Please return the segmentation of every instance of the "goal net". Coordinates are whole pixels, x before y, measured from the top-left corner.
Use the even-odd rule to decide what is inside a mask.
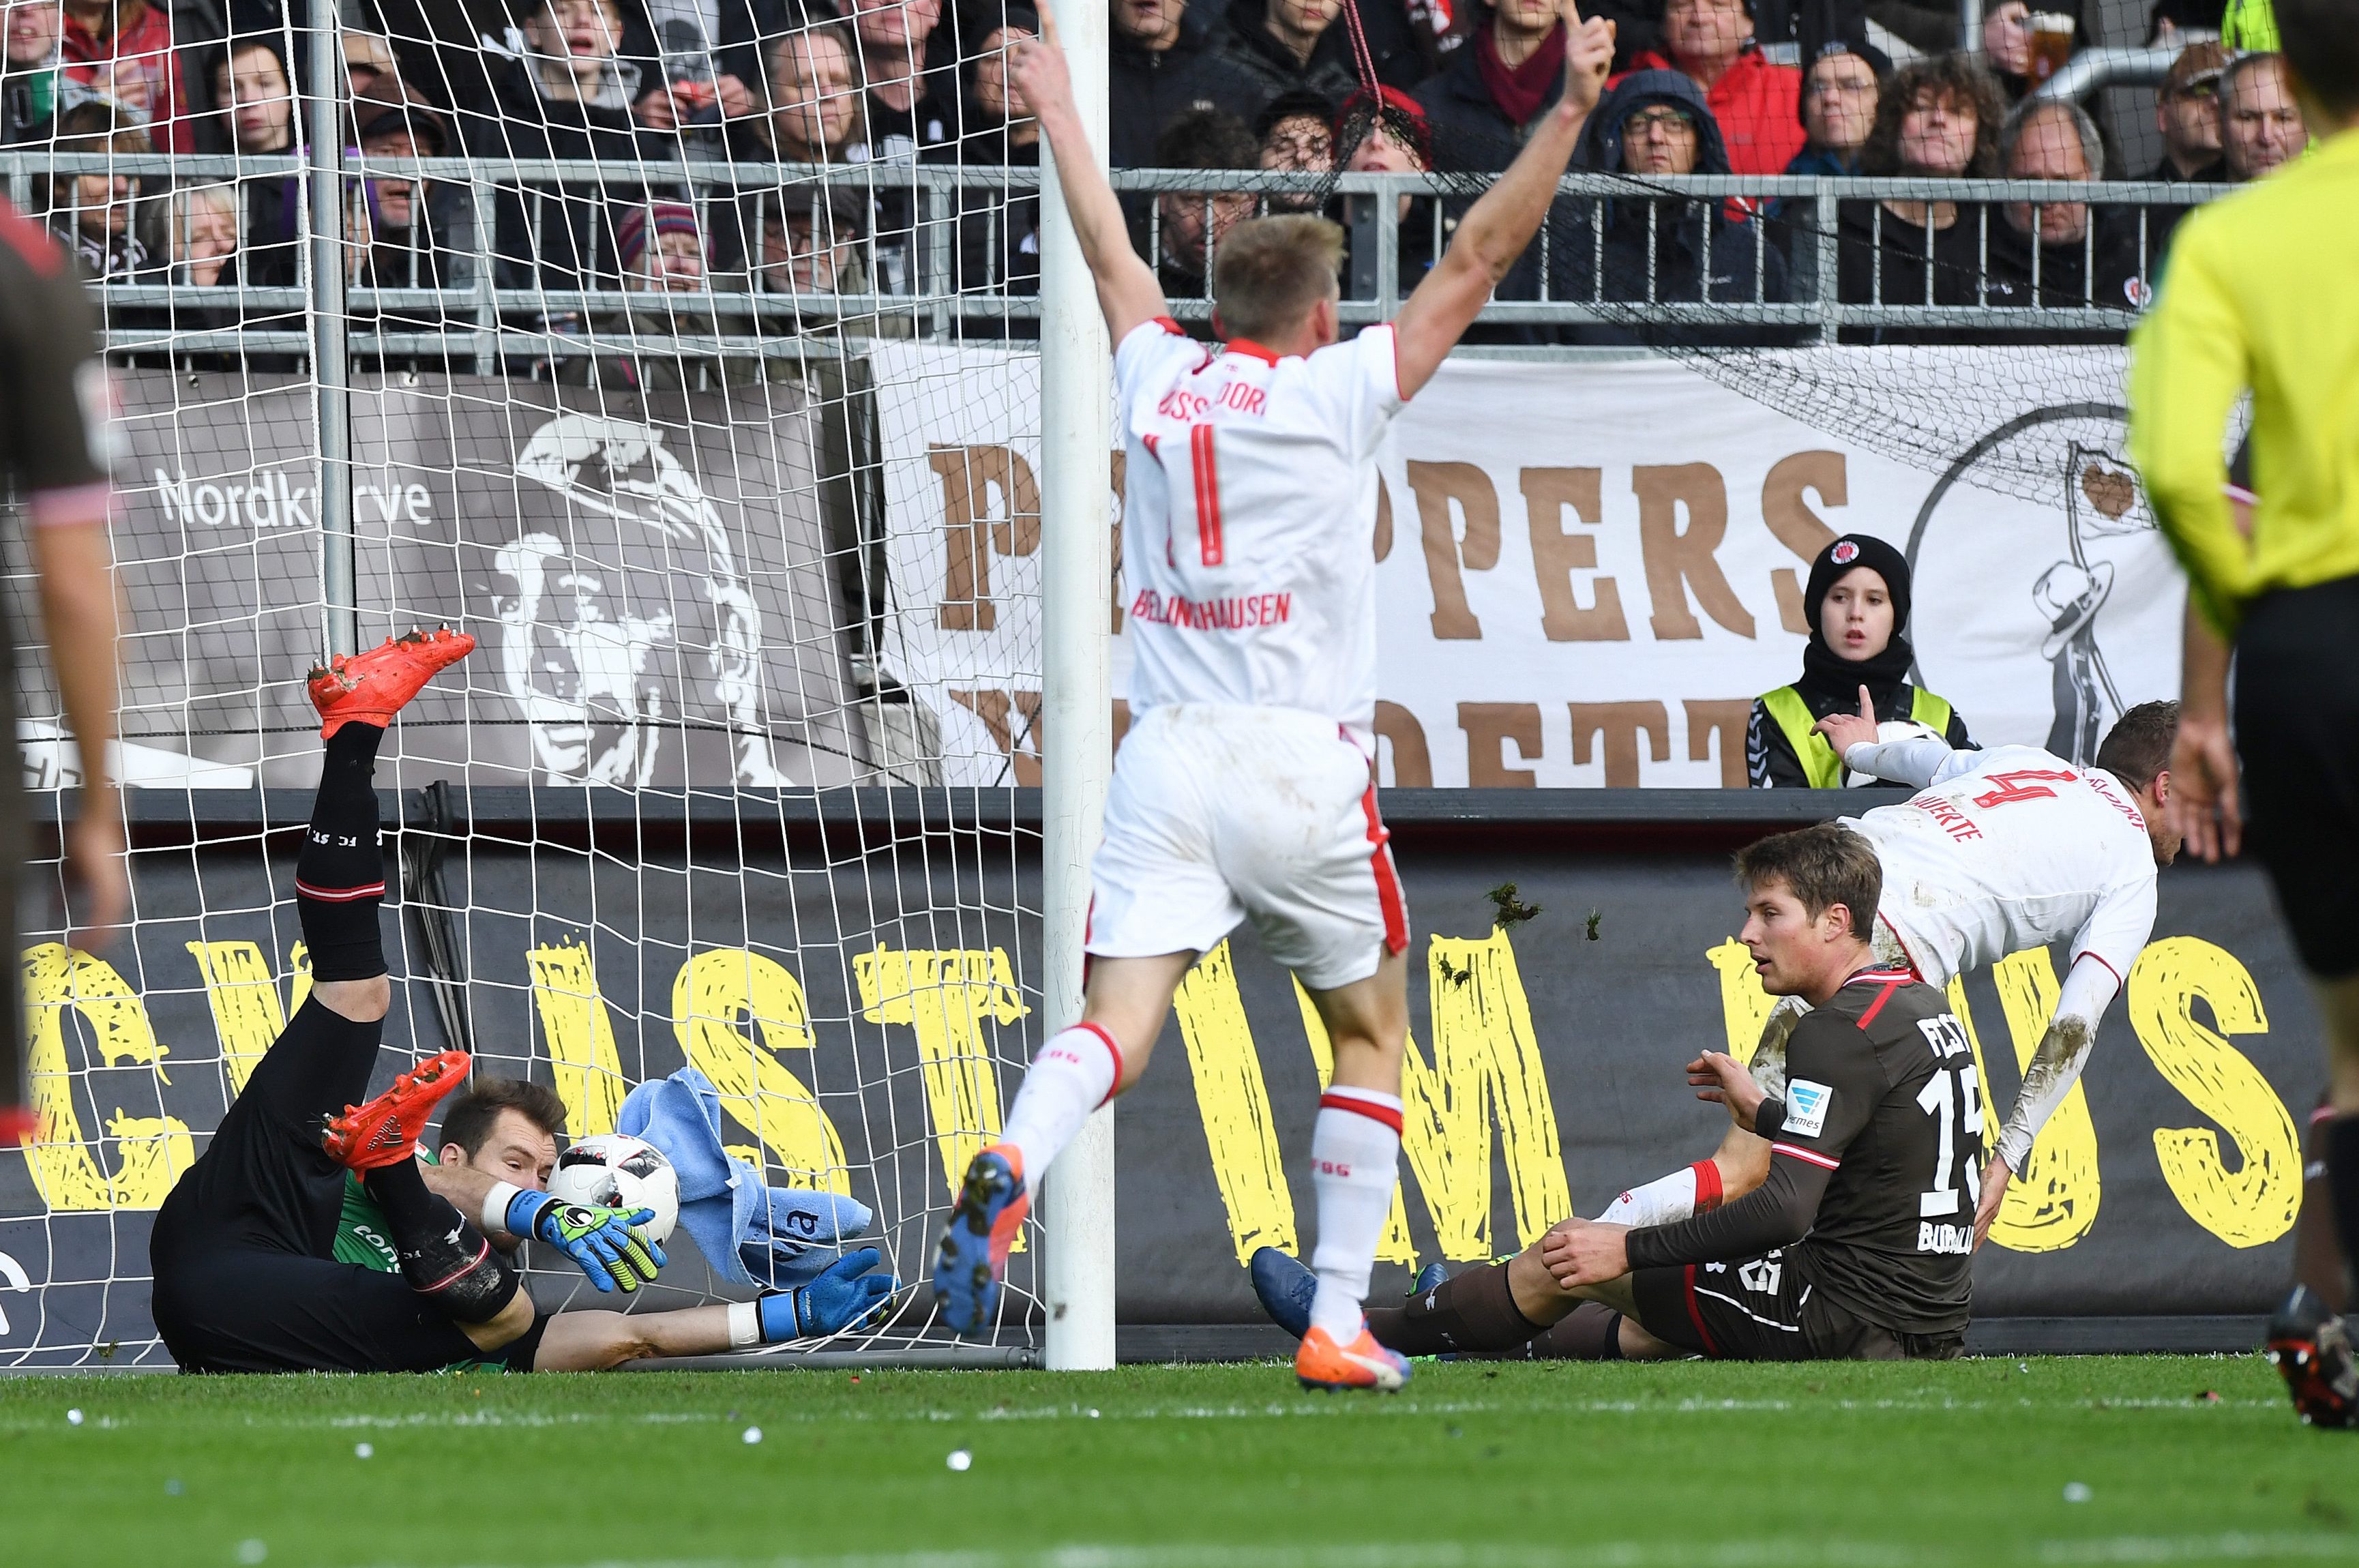
[[[733,1189],[708,1179],[644,1308],[746,1297],[871,1245],[906,1282],[922,1281],[953,1180],[997,1127],[1039,1022],[1037,808],[1028,795],[945,791],[946,781],[1022,773],[1038,700],[1037,583],[1023,559],[1037,530],[1037,397],[1022,392],[1038,306],[1035,173],[997,109],[998,36],[893,37],[754,7],[559,3],[482,35],[387,0],[370,31],[278,28],[179,50],[186,77],[49,68],[44,125],[4,155],[17,201],[96,274],[120,407],[114,550],[126,606],[119,773],[131,783],[136,919],[111,944],[67,930],[55,856],[36,865],[23,943],[38,1142],[0,1160],[0,1366],[153,1365],[165,1359],[146,1306],[154,1213],[310,986],[291,874],[319,748],[303,679],[328,647],[448,624],[480,642],[392,728],[378,769],[400,879],[385,918],[397,992],[378,1081],[427,1052],[470,1049],[477,1073],[538,1078],[562,1096],[570,1137],[648,1125],[734,1162]],[[890,595],[886,497],[951,488],[978,572],[966,611],[1007,630],[1002,681],[969,700],[970,729],[946,734],[896,674],[909,627],[960,613]],[[78,779],[46,659],[29,648],[17,672],[20,738],[39,822]],[[1006,1359],[1040,1337],[1030,1240],[1014,1258],[1000,1321],[970,1356]],[[919,1290],[886,1323],[816,1347],[875,1355],[942,1352]],[[995,435],[942,446],[972,370],[1006,382]],[[325,53],[341,173],[314,173],[321,102],[307,86]],[[594,1297],[576,1271],[531,1259],[543,1305]],[[22,542],[10,543],[12,612],[38,626]]]

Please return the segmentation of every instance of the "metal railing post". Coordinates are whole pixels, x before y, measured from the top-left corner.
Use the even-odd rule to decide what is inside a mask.
[[[351,443],[346,286],[342,254],[342,128],[341,123],[341,55],[335,0],[309,0],[310,55],[310,321],[314,378],[321,570],[327,645],[331,653],[357,651],[356,575],[351,498]]]
[[[1813,199],[1817,217],[1812,226],[1820,343],[1831,346],[1838,342],[1840,327],[1838,215],[1833,178],[1820,177]]]

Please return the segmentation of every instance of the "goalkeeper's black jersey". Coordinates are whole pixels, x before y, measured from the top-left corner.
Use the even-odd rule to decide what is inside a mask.
[[[1962,1330],[1969,1317],[1973,1225],[1983,1160],[1981,1089],[1971,1043],[1942,993],[1901,973],[1860,973],[1797,1025],[1788,1044],[1786,1099],[1764,1103],[1760,1128],[1773,1143],[1769,1177],[1761,1188],[1722,1209],[1675,1225],[1641,1228],[1628,1237],[1632,1268],[1746,1259],[1780,1246],[1799,1275],[1855,1317],[1903,1334],[1940,1334]]]

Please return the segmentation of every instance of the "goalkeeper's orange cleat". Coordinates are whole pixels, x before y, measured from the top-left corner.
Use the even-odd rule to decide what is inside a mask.
[[[1299,1382],[1304,1388],[1332,1391],[1354,1388],[1397,1391],[1406,1387],[1412,1375],[1408,1358],[1378,1343],[1363,1323],[1356,1338],[1347,1345],[1339,1344],[1326,1330],[1313,1325],[1299,1343],[1295,1365]]]
[[[332,1159],[355,1171],[385,1167],[413,1157],[434,1107],[466,1078],[473,1060],[468,1052],[447,1050],[397,1077],[391,1088],[362,1105],[348,1106],[344,1114],[327,1120],[321,1143]]]
[[[477,645],[473,636],[443,627],[429,632],[415,630],[361,654],[334,656],[326,667],[314,667],[307,681],[309,694],[323,719],[322,738],[332,737],[346,722],[357,720],[384,727],[434,675],[467,656]]]

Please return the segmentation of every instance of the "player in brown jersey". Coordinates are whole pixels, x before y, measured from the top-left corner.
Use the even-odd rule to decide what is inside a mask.
[[[119,922],[129,900],[121,810],[106,760],[115,720],[116,603],[107,531],[112,500],[107,466],[109,395],[92,326],[92,312],[68,256],[42,228],[0,199],[0,471],[23,517],[38,585],[39,625],[65,724],[74,737],[82,789],[60,836],[78,946]],[[30,840],[15,767],[0,771],[0,939],[14,954],[17,887]],[[0,1030],[0,1149],[33,1137],[40,1120],[30,1105],[19,1031],[13,1024]],[[0,616],[0,734],[16,735],[14,638]],[[17,964],[0,965],[0,1018],[17,1018]]]
[[[1983,1158],[1980,1087],[1969,1040],[1940,992],[1875,963],[1867,933],[1882,887],[1875,848],[1849,829],[1828,823],[1761,840],[1737,858],[1748,914],[1743,935],[1767,992],[1805,998],[1813,1007],[1790,1036],[1784,1097],[1767,1097],[1733,1057],[1709,1051],[1688,1067],[1701,1098],[1724,1103],[1736,1124],[1768,1139],[1774,1151],[1767,1181],[1737,1201],[1677,1223],[1638,1228],[1571,1218],[1506,1263],[1468,1271],[1413,1297],[1406,1308],[1368,1312],[1371,1332],[1395,1351],[1603,1359],[1703,1356],[1757,1360],[1947,1358],[1960,1355],[1969,1315],[1973,1212]]]

